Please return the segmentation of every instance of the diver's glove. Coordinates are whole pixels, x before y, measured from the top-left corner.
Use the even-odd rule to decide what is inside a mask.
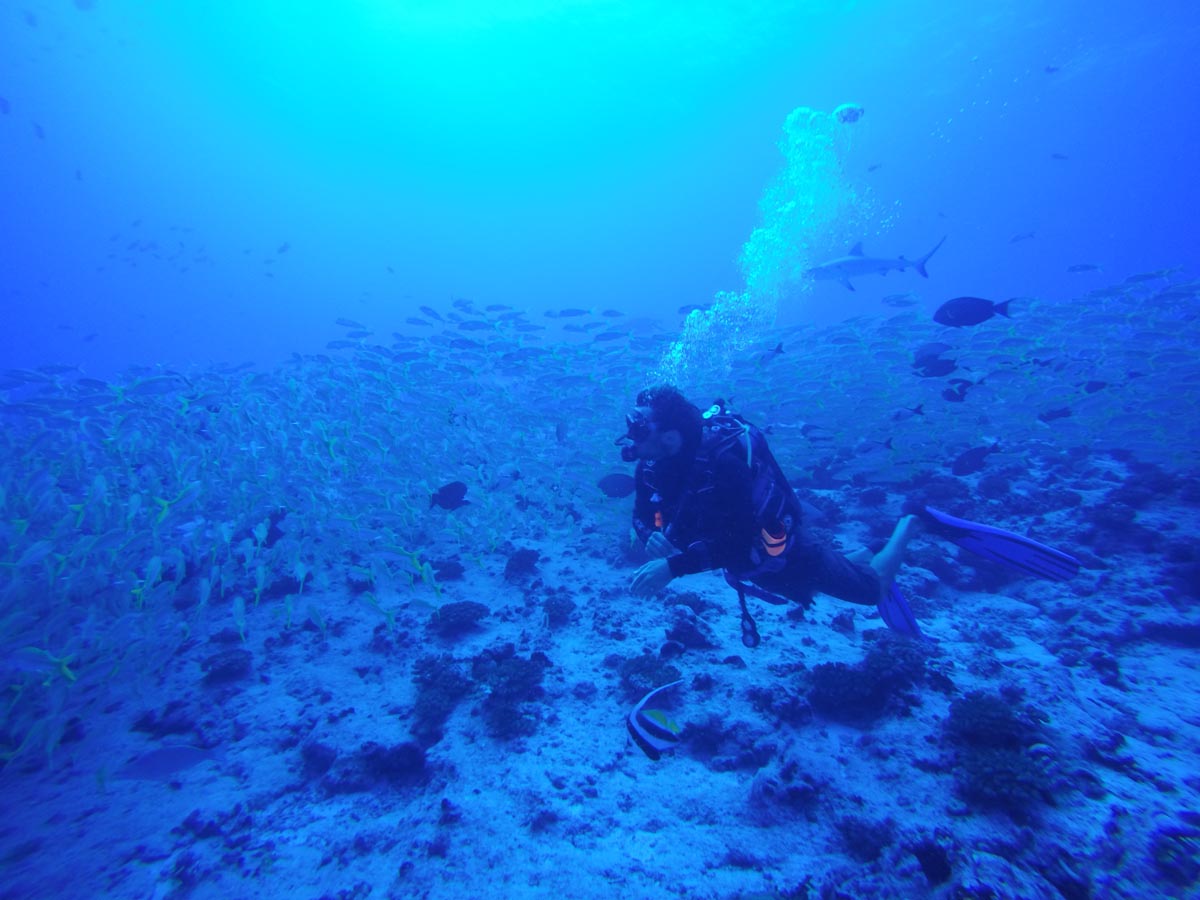
[[[664,559],[679,553],[678,549],[670,542],[666,535],[661,532],[656,531],[651,534],[646,543],[645,548],[647,555],[653,559]]]
[[[673,577],[669,564],[666,559],[655,559],[645,564],[638,569],[630,586],[630,590],[634,595],[646,597],[652,596],[664,589]]]

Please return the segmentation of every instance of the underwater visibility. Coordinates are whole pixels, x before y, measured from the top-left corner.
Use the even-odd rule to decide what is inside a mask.
[[[0,900],[32,898],[907,898],[1046,900],[1200,897],[1200,710],[1195,701],[1200,615],[1200,255],[1194,236],[1200,10],[1171,1],[1132,11],[1021,1],[987,11],[927,2],[632,3],[571,0],[150,5],[128,0],[0,2],[0,288],[6,313],[0,355]]]

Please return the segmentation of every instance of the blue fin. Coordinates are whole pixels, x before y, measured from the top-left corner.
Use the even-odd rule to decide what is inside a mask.
[[[889,628],[901,634],[920,639],[925,637],[918,624],[909,605],[897,585],[893,582],[884,601],[878,604],[878,611]]]
[[[933,533],[945,538],[978,555],[1028,575],[1056,581],[1064,581],[1077,576],[1081,565],[1077,558],[1021,535],[994,527],[958,518],[926,505],[922,518]]]

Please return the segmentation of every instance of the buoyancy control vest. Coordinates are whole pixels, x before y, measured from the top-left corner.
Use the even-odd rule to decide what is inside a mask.
[[[759,428],[725,407],[719,399],[704,414],[704,432],[696,464],[698,469],[715,474],[716,459],[728,452],[743,454],[750,474],[750,489],[754,528],[750,551],[751,569],[737,572],[725,571],[725,580],[738,592],[743,645],[752,648],[759,645],[760,637],[746,602],[748,594],[775,604],[786,604],[787,600],[752,584],[749,580],[760,574],[782,570],[787,565],[789,553],[798,541],[803,512],[799,501],[769,447],[765,436]]]

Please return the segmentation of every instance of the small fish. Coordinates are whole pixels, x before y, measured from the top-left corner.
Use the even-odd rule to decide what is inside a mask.
[[[187,745],[167,745],[144,753],[124,765],[113,774],[115,778],[124,780],[169,781],[176,775],[201,763],[218,760],[222,757],[218,751]]]
[[[943,304],[934,314],[934,321],[947,326],[960,327],[978,325],[998,314],[1009,318],[1008,306],[1011,299],[998,304],[982,298],[972,297],[958,297]]]
[[[610,473],[597,481],[597,485],[607,497],[618,499],[627,497],[635,493],[636,483],[634,477],[624,473]]]
[[[475,331],[482,330],[494,330],[495,326],[490,322],[475,320],[468,320],[458,323],[459,330]]]
[[[326,349],[334,350],[345,349],[351,349],[359,347],[359,345],[356,341],[348,340],[335,340],[327,342]]]
[[[9,115],[11,108],[9,101],[0,95],[0,114]]]
[[[1133,284],[1142,283],[1167,277],[1164,272],[1170,270],[1161,270],[1159,271],[1142,273],[1131,275],[1124,279],[1124,283],[1129,284]]]
[[[918,303],[918,299],[912,292],[900,294],[893,294],[884,297],[881,302],[885,305],[894,308],[903,308],[910,307]]]
[[[356,321],[345,318],[337,318],[335,324],[341,327],[359,330],[366,330],[366,326]]]
[[[37,138],[44,141],[46,136],[45,132],[42,126],[37,123],[33,123],[32,127]]]
[[[1045,65],[1043,71],[1047,74],[1053,74],[1057,73],[1061,71],[1061,67],[1057,65]]]
[[[634,707],[627,719],[627,728],[635,743],[650,759],[656,761],[660,759],[662,753],[673,749],[679,745],[681,728],[660,709],[646,709],[647,704],[658,694],[683,683],[682,679],[667,684],[651,691]]]
[[[406,318],[406,323],[412,325],[429,327],[430,323],[423,319],[411,316]]]
[[[470,503],[465,498],[468,488],[466,484],[460,481],[455,481],[444,485],[431,495],[430,508],[438,506],[448,510],[454,510]]]
[[[1065,407],[1061,408],[1049,410],[1038,415],[1038,419],[1043,422],[1048,423],[1058,419],[1071,417],[1073,414],[1070,408]]]
[[[360,340],[372,336],[374,332],[365,329],[361,330],[356,330],[347,332],[346,337],[352,340]]]
[[[1098,271],[1102,270],[1099,265],[1087,263],[1069,265],[1066,271],[1070,273],[1078,273]]]
[[[1033,239],[1035,236],[1035,232],[1029,231],[1031,232],[1022,232],[1011,237],[1009,243],[1012,244],[1018,243],[1022,241]]]
[[[999,449],[998,443],[990,446],[979,446],[963,452],[952,462],[951,469],[954,475],[961,476],[972,474],[981,471],[984,467],[987,456]]]
[[[277,249],[276,254],[283,254],[289,251],[290,247],[290,242],[283,242]]]
[[[604,317],[611,318],[615,318],[622,317],[625,315],[623,312],[613,309],[606,309],[600,314]]]
[[[551,318],[571,318],[586,315],[588,311],[584,309],[576,308],[568,308],[555,311],[553,310],[545,312],[545,316]]]
[[[1082,386],[1085,392],[1085,393],[1092,394],[1108,386],[1107,382],[1095,380],[1086,381]]]
[[[593,341],[598,343],[611,341],[621,339],[627,336],[625,333],[618,331],[605,331],[594,336]]]
[[[881,163],[873,163],[866,168],[868,173],[876,171],[884,165]]]
[[[1070,158],[1066,154],[1055,152],[1050,154],[1051,159],[1061,161],[1065,161]]]
[[[923,404],[919,404],[914,407],[903,407],[893,412],[891,417],[892,421],[903,421],[916,416],[924,416]]]
[[[440,322],[444,321],[443,317],[435,310],[428,306],[420,306],[419,311],[429,318]]]

